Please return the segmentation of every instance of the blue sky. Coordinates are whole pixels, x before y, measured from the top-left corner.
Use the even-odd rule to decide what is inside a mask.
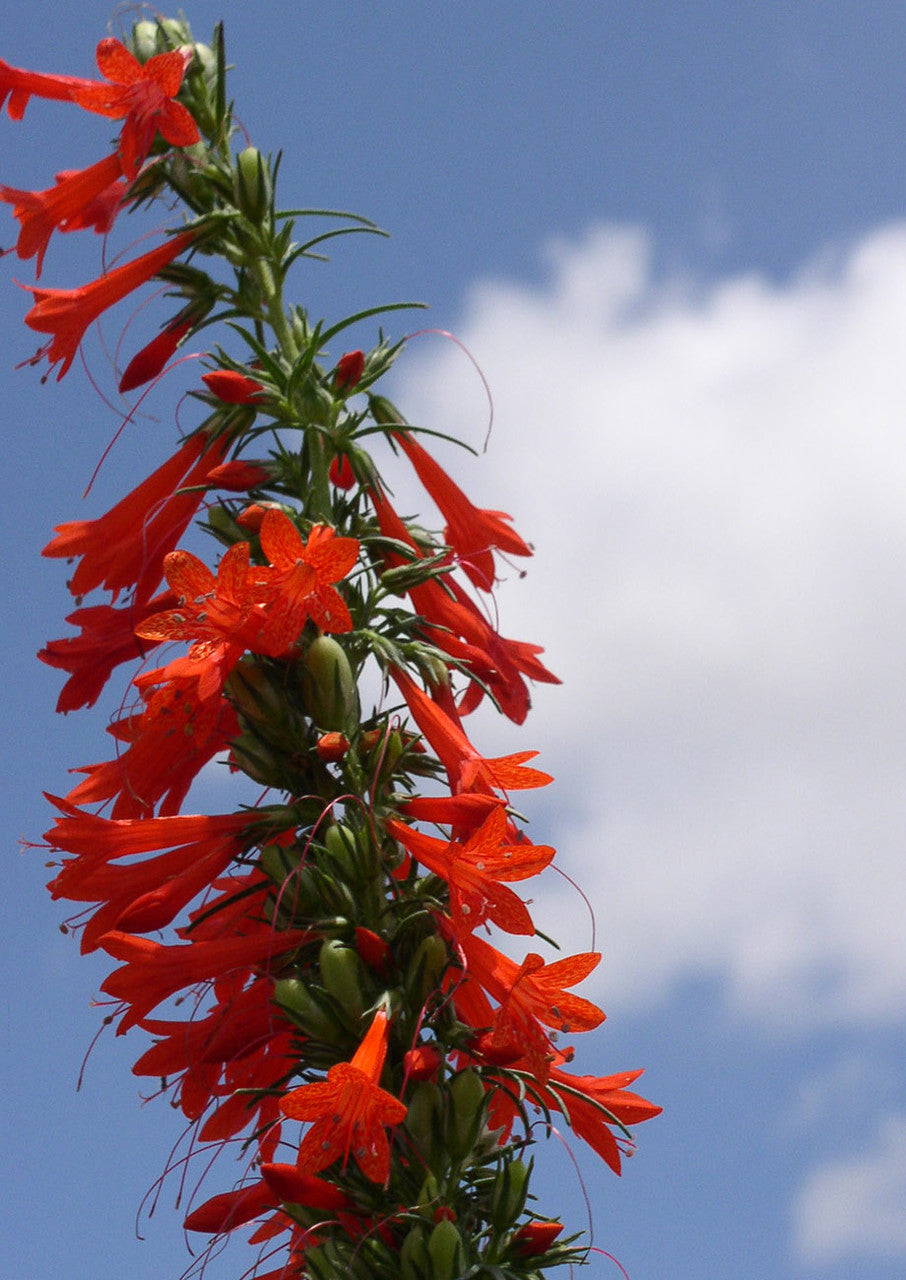
[[[556,1137],[540,1152],[546,1209],[584,1226],[586,1187],[599,1244],[635,1279],[895,1280],[906,1265],[906,988],[903,623],[906,618],[906,373],[906,163],[903,150],[906,17],[901,4],[519,3],[288,5],[201,1],[186,11],[200,39],[226,17],[237,112],[257,145],[285,152],[280,186],[286,203],[353,209],[375,219],[393,238],[341,241],[330,265],[299,272],[296,296],[329,319],[381,301],[424,299],[432,310],[391,330],[451,329],[475,356],[493,388],[495,421],[488,453],[459,472],[480,505],[506,509],[537,549],[528,577],[500,588],[504,633],[543,643],[565,685],[540,691],[524,731],[482,720],[474,729],[488,748],[537,747],[559,783],[531,809],[532,830],[591,897],[603,963],[588,992],[610,1015],[582,1052],[581,1069],[600,1073],[646,1065],[645,1090],[666,1112],[638,1130],[639,1150],[619,1182],[578,1151],[578,1174]],[[142,1107],[130,1069],[141,1040],[102,1036],[77,1095],[74,1082],[101,1015],[89,1003],[107,969],[99,958],[80,959],[45,891],[41,852],[14,847],[49,825],[40,790],[64,791],[68,767],[104,758],[103,715],[52,716],[59,680],[32,657],[68,611],[62,568],[38,557],[54,523],[101,511],[166,455],[175,437],[169,396],[118,444],[91,500],[79,495],[117,424],[77,365],[59,386],[12,366],[34,350],[22,323],[27,264],[3,260],[6,447],[2,511],[7,628],[6,807],[10,835],[3,907],[6,1031],[1,1060],[9,1218],[0,1271],[23,1277],[177,1277],[187,1264],[171,1182],[137,1242],[134,1215],[179,1134],[178,1118],[161,1102]],[[430,335],[412,342],[393,377],[393,394],[413,419],[482,442],[488,420],[482,385],[458,347]],[[0,56],[14,64],[86,76],[109,15],[101,5],[40,0],[0,19]],[[0,120],[0,181],[43,188],[54,170],[92,161],[107,143],[104,125],[34,102],[22,124]],[[584,906],[551,877],[534,914],[573,951],[591,942]],[[72,285],[97,271],[96,241],[50,251],[44,281]],[[239,1277],[248,1251],[243,1245],[212,1273]],[[585,1273],[608,1280],[619,1271],[601,1255]],[[110,382],[101,347],[90,343],[91,369]],[[215,776],[206,799],[232,803]]]

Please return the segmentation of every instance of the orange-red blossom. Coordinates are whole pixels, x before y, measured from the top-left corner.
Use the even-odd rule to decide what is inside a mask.
[[[147,155],[157,132],[171,145],[181,147],[199,142],[200,136],[196,122],[186,107],[175,99],[193,54],[190,46],[154,55],[143,64],[116,38],[105,38],[97,45],[96,58],[99,71],[110,83],[91,83],[74,87],[70,94],[72,100],[85,109],[109,118],[124,119],[118,147],[125,175],[132,180]]]
[[[87,328],[106,310],[146,282],[192,244],[194,237],[192,232],[182,232],[146,254],[104,274],[94,281],[74,289],[48,289],[29,287],[36,302],[25,318],[25,323],[34,330],[51,335],[51,340],[40,352],[41,356],[47,355],[51,367],[62,360],[62,366],[57,376],[58,382],[69,369]]]
[[[326,1081],[305,1085],[290,1092],[280,1102],[281,1111],[291,1119],[314,1122],[300,1145],[297,1166],[301,1173],[317,1173],[342,1156],[345,1167],[351,1153],[362,1172],[372,1181],[383,1185],[389,1177],[389,1143],[383,1127],[399,1125],[407,1115],[406,1105],[378,1085],[387,1052],[388,1021],[385,1010],[378,1010],[364,1039],[350,1062],[337,1064],[329,1068]]]

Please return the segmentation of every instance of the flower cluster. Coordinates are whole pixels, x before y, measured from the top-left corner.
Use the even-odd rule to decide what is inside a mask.
[[[190,1124],[189,1165],[197,1153],[235,1146],[244,1174],[225,1191],[197,1193],[184,1225],[213,1239],[251,1222],[260,1280],[295,1276],[441,1280],[480,1273],[525,1280],[558,1263],[582,1260],[585,1249],[529,1207],[529,1146],[554,1112],[618,1174],[634,1125],[660,1110],[630,1090],[638,1071],[600,1077],[571,1073],[572,1037],[602,1023],[602,1010],[572,990],[598,966],[597,952],[546,962],[533,949],[512,960],[507,950],[537,935],[529,904],[516,888],[552,864],[554,849],[529,839],[509,797],[550,784],[531,751],[483,756],[464,725],[484,698],[517,724],[526,719],[531,681],[555,682],[534,644],[501,636],[485,609],[503,561],[532,553],[505,513],[476,508],[425,448],[418,433],[374,386],[401,349],[387,343],[330,357],[329,347],[357,317],[317,326],[282,296],[289,267],[317,241],[293,242],[297,219],[274,206],[274,167],[253,146],[233,154],[221,29],[210,47],[195,42],[183,21],[138,22],[127,44],[105,38],[96,51],[100,82],[0,65],[0,98],[15,121],[36,96],[123,121],[113,153],[38,193],[0,186],[20,225],[17,253],[42,268],[54,231],[111,230],[118,211],[166,195],[184,202],[186,220],[159,246],[75,291],[35,287],[26,325],[50,338],[36,356],[67,374],[89,326],[102,312],[153,278],[170,286],[181,306],[116,377],[122,395],[163,376],[179,345],[227,317],[238,353],[206,346],[207,369],[193,395],[202,419],[166,461],[102,516],[60,524],[43,554],[69,560],[75,634],[48,642],[39,657],[67,673],[58,710],[93,706],[118,665],[135,662],[132,700],[112,723],[113,758],[83,766],[45,838],[56,857],[51,895],[81,905],[71,923],[84,951],[101,950],[118,963],[103,983],[118,1035],[137,1027],[152,1037],[133,1070],[159,1079]],[[377,433],[410,465],[444,521],[433,535],[401,516],[366,444]],[[260,786],[258,802],[218,815],[182,812],[200,772],[215,759]],[[222,547],[214,569],[180,544],[195,517]],[[378,675],[381,693],[369,709],[362,697]],[[374,230],[359,219],[343,230]]]

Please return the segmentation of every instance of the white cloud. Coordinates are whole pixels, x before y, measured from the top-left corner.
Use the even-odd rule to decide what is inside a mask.
[[[801,1189],[795,1207],[795,1245],[798,1258],[807,1265],[819,1266],[845,1258],[906,1257],[906,1217],[902,1211],[906,1199],[906,1115],[888,1118],[871,1150],[854,1158],[829,1162],[812,1172]]]
[[[440,446],[437,451],[477,503],[509,511],[537,549],[526,580],[507,583],[499,593],[503,633],[543,643],[564,687],[540,689],[525,731],[484,721],[474,729],[483,748],[537,745],[559,780],[553,796],[561,864],[591,896],[604,958],[594,992],[606,1006],[664,1000],[684,978],[717,974],[736,1010],[792,1025],[898,1019],[906,1007],[906,877],[901,873],[906,837],[906,665],[903,660],[906,578],[906,226],[896,225],[870,235],[848,252],[824,255],[783,286],[750,274],[711,282],[657,277],[647,237],[637,229],[596,227],[580,242],[549,245],[550,282],[538,288],[491,280],[474,289],[457,335],[476,356],[494,391],[495,425],[488,454],[478,462]],[[468,362],[452,344],[421,338],[402,362],[397,393],[411,420],[482,442],[488,415],[483,390]],[[586,917],[576,899],[557,896],[538,922],[572,944]]]

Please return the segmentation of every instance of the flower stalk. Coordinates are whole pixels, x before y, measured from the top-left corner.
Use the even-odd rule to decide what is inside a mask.
[[[203,371],[191,398],[199,418],[166,461],[102,516],[59,524],[44,556],[67,559],[78,634],[47,642],[39,657],[69,674],[57,709],[91,707],[119,666],[138,659],[129,706],[109,727],[118,747],[111,759],[83,766],[44,838],[54,854],[53,898],[79,904],[72,932],[117,963],[101,986],[113,1002],[117,1034],[144,1037],[134,1073],[158,1078],[193,1128],[188,1164],[200,1181],[184,1226],[212,1239],[243,1228],[268,1259],[261,1280],[350,1276],[368,1280],[535,1279],[554,1266],[584,1261],[588,1248],[557,1219],[536,1212],[529,1188],[538,1117],[557,1115],[618,1174],[635,1125],[660,1111],[628,1088],[640,1073],[571,1075],[575,1038],[601,1024],[604,1012],[573,989],[593,972],[601,956],[585,952],[546,964],[531,944],[539,930],[521,888],[554,861],[554,848],[531,840],[509,796],[552,783],[529,749],[491,758],[472,737],[467,718],[486,697],[515,724],[527,717],[532,681],[555,682],[535,644],[501,636],[473,592],[492,593],[501,557],[533,553],[505,513],[475,507],[376,386],[402,349],[380,335],[371,350],[343,350],[342,335],[396,305],[324,324],[283,298],[292,265],[324,239],[378,229],[342,213],[328,232],[293,238],[315,213],[276,206],[276,166],[252,145],[233,153],[222,28],[201,45],[181,18],[137,22],[127,43],[106,37],[96,50],[101,81],[22,71],[0,61],[0,94],[15,121],[31,96],[122,122],[113,152],[88,170],[35,194],[0,186],[21,226],[18,250],[41,270],[56,250],[55,232],[98,227],[96,202],[110,187],[124,209],[182,202],[183,219],[160,245],[77,290],[37,289],[25,325],[51,337],[38,355],[67,375],[93,321],[146,283],[162,283],[180,306],[113,380],[123,393],[164,378],[178,345],[202,342]],[[434,534],[398,514],[368,448],[376,434],[405,456],[446,523]],[[260,787],[258,803],[216,816],[186,812],[199,771],[215,759]],[[210,1148],[239,1142],[247,1176],[217,1192],[201,1184]],[[211,564],[179,544],[198,515],[220,552]]]

